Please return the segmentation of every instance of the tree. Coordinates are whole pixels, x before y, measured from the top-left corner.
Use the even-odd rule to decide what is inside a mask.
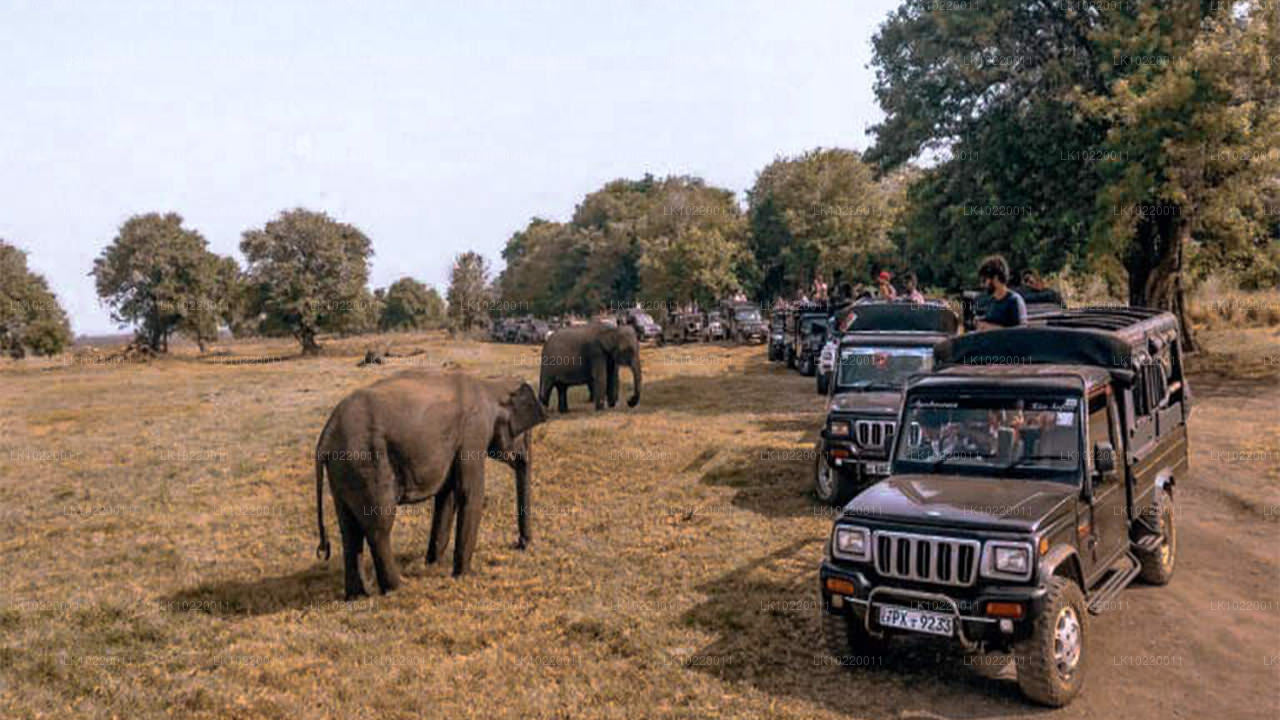
[[[507,265],[496,283],[506,305],[524,307],[537,314],[581,313],[590,314],[609,307],[625,307],[639,301],[660,305],[669,302],[710,301],[740,287],[739,275],[749,275],[752,258],[745,248],[746,234],[745,220],[732,192],[709,185],[695,177],[670,177],[659,180],[648,174],[639,180],[614,180],[584,198],[567,224],[534,218],[525,229],[513,235],[502,253]]]
[[[433,287],[425,285],[410,277],[403,277],[389,286],[382,295],[383,306],[378,327],[383,330],[416,330],[439,327],[443,324],[445,312],[444,301]]]
[[[760,270],[760,294],[764,300],[807,287],[817,273],[830,278],[835,270],[851,271],[854,277],[865,277],[893,251],[889,233],[901,205],[902,182],[877,183],[873,168],[863,161],[858,151],[818,148],[793,158],[778,158],[759,172],[753,188],[747,192],[751,230],[750,249]]]
[[[320,332],[345,330],[360,324],[372,300],[367,288],[369,258],[373,253],[369,238],[354,226],[334,220],[326,214],[298,208],[284,212],[261,228],[244,231],[240,247],[248,263],[246,276],[253,289],[253,314],[262,316],[261,326],[266,333],[277,327],[285,329],[299,341],[305,354],[318,352],[320,347],[316,339]]]
[[[491,299],[488,288],[490,271],[487,262],[484,257],[473,251],[467,251],[456,256],[450,275],[450,284],[447,291],[448,313],[451,329],[455,331],[470,331],[473,327],[483,324]]]
[[[216,335],[220,301],[220,274],[227,273],[226,261],[208,250],[206,241],[199,232],[183,227],[183,218],[176,213],[149,213],[131,217],[121,227],[112,242],[95,261],[90,275],[94,277],[98,295],[111,309],[114,321],[136,325],[137,340],[157,352],[167,352],[169,336],[177,330],[190,335],[203,347],[206,340]]]
[[[37,355],[54,355],[60,353],[72,340],[69,324],[65,313],[42,276],[28,270],[25,252],[0,239],[0,352],[20,360],[29,351]]]
[[[950,151],[950,157],[926,174],[912,196],[928,204],[915,210],[907,225],[927,236],[932,222],[931,256],[948,263],[977,249],[1009,251],[1019,263],[1074,264],[1122,263],[1126,273],[1130,303],[1171,309],[1183,318],[1186,341],[1194,343],[1183,310],[1183,255],[1189,243],[1239,247],[1254,244],[1267,233],[1259,209],[1275,191],[1277,8],[1273,2],[1102,3],[1097,6],[1032,0],[997,0],[976,5],[944,6],[924,0],[907,0],[888,20],[873,40],[877,95],[886,114],[870,156],[887,169],[929,150]],[[957,269],[943,267],[939,275],[953,277]],[[957,216],[957,208],[977,211]]]

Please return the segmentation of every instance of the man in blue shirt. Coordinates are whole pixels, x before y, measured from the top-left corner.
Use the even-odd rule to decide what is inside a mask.
[[[1004,258],[999,255],[992,255],[983,260],[978,270],[979,279],[991,299],[984,315],[977,323],[977,330],[986,330],[1023,325],[1027,322],[1026,306],[1022,296],[1008,288],[1009,267]]]

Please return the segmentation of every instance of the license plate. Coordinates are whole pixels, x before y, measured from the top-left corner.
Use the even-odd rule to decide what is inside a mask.
[[[865,472],[869,475],[888,475],[890,471],[890,466],[888,462],[869,462],[865,464]]]
[[[954,633],[954,616],[893,606],[879,606],[879,622],[883,626],[923,633],[952,637]]]

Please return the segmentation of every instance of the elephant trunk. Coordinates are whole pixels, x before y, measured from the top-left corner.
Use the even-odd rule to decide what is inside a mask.
[[[634,384],[633,394],[627,401],[628,407],[634,407],[638,404],[641,394],[642,377],[640,360],[638,354],[631,360],[630,367],[633,378],[633,386]]]

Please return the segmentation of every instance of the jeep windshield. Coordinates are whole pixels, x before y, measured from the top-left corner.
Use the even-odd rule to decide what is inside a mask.
[[[753,308],[741,309],[735,311],[735,317],[738,322],[746,323],[761,322],[761,317],[759,311]]]
[[[800,332],[802,336],[808,336],[814,334],[825,334],[826,328],[826,317],[823,315],[809,315],[801,317]]]
[[[867,391],[882,390],[900,390],[909,376],[915,373],[926,372],[932,367],[933,353],[931,348],[889,347],[885,348],[869,347],[845,347],[840,351],[839,371],[836,383],[838,391],[861,390]]]
[[[991,477],[1020,477],[1077,482],[1080,450],[1079,396],[1047,395],[1013,397],[987,396],[968,396],[957,392],[946,395],[914,394],[908,399],[903,418],[904,432],[897,445],[893,473],[978,474]]]

